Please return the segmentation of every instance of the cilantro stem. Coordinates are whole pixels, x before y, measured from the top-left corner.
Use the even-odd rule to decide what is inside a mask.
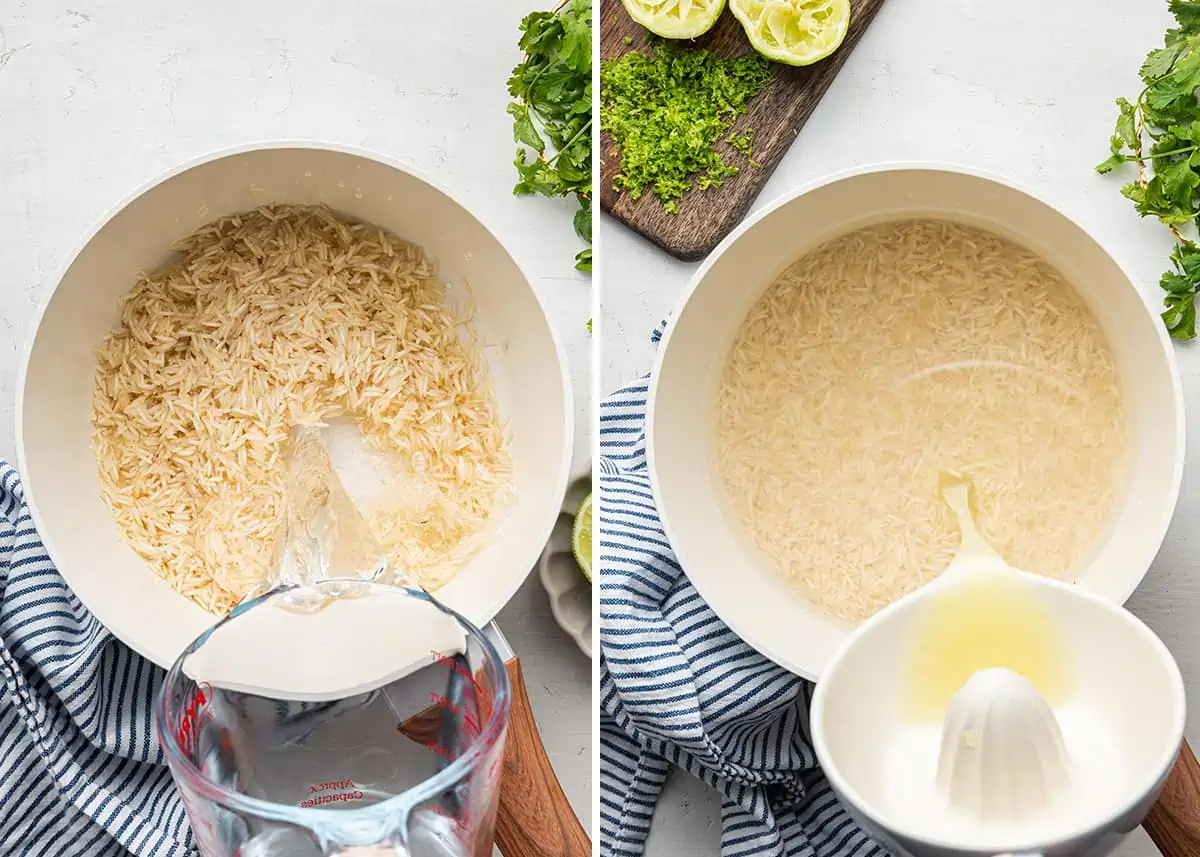
[[[1169,151],[1155,153],[1152,157],[1152,159],[1194,152],[1200,149],[1200,145],[1193,145]],[[1141,155],[1127,155],[1121,156],[1126,162],[1138,161],[1142,161]]]
[[[1136,128],[1134,152],[1133,157],[1138,166],[1140,185],[1144,188],[1148,187],[1150,181],[1142,144],[1143,137],[1146,133],[1146,108],[1145,99],[1150,89],[1149,83],[1138,96],[1135,107],[1136,121]],[[1160,221],[1180,244],[1187,246],[1192,246],[1192,242],[1185,238],[1176,226],[1159,217]],[[1179,62],[1177,56],[1175,63]],[[1161,153],[1165,155],[1171,153]]]
[[[558,148],[556,153],[546,162],[552,165],[564,151],[569,149],[585,132],[589,131],[592,126],[592,120],[590,117],[587,122],[561,147]]]
[[[1135,112],[1137,118],[1134,153],[1138,165],[1140,182],[1145,187],[1149,179],[1143,155],[1142,140],[1145,130],[1145,123],[1144,100],[1149,89],[1148,85],[1139,95],[1136,103]]]

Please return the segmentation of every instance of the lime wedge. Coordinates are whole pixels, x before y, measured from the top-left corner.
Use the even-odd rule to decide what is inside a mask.
[[[772,60],[792,66],[805,66],[816,62],[832,54],[841,44],[847,32],[851,14],[849,0],[731,0],[731,10],[743,27],[752,46],[762,55]]]
[[[692,39],[704,34],[714,25],[725,6],[725,0],[623,0],[625,8],[634,21],[658,36],[673,39]]]
[[[575,558],[586,578],[591,582],[592,576],[592,497],[590,493],[583,502],[575,517],[572,533],[572,547]]]

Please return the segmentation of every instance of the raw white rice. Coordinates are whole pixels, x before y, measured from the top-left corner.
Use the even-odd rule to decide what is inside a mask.
[[[122,324],[99,348],[93,406],[94,444],[104,497],[126,541],[175,589],[219,615],[261,585],[270,568],[271,550],[281,518],[285,455],[291,425],[345,415],[353,420],[371,445],[406,467],[406,477],[367,518],[395,565],[436,588],[480,546],[494,509],[510,481],[510,458],[496,404],[473,338],[445,302],[445,287],[420,249],[374,226],[345,222],[325,207],[268,206],[210,223],[176,246],[181,256],[165,269],[143,276],[122,302]]]

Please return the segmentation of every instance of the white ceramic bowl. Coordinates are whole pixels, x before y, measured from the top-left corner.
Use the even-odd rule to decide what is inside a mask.
[[[720,374],[738,327],[753,304],[787,266],[823,241],[870,224],[928,215],[976,225],[1021,243],[1048,259],[1068,278],[1096,316],[1113,348],[1125,394],[1131,465],[1103,545],[1076,583],[1114,603],[1123,603],[1140,583],[1160,546],[1178,497],[1184,450],[1184,411],[1175,355],[1161,323],[1118,264],[1086,231],[1047,203],[999,179],[964,170],[918,165],[858,169],[818,181],[777,201],[736,229],[696,272],[672,316],[653,368],[647,419],[648,459],[654,494],[665,532],[686,573],[715,612],[753,647],[800,676],[816,678],[853,626],[828,617],[802,598],[749,547],[732,512],[716,465],[715,404]]]
[[[1146,816],[1173,766],[1182,741],[1186,709],[1185,689],[1179,668],[1164,644],[1138,618],[1101,597],[1056,580],[1037,589],[1065,640],[1070,661],[1076,668],[1075,705],[1092,712],[1112,746],[1091,748],[1095,754],[1119,762],[1122,773],[1106,777],[1113,788],[1092,802],[1085,801],[1080,819],[1047,825],[1055,830],[1051,840],[981,842],[978,834],[965,842],[939,830],[930,819],[889,805],[889,793],[897,784],[887,778],[886,754],[894,750],[906,717],[903,710],[904,645],[920,608],[929,606],[916,593],[885,608],[859,627],[826,667],[814,695],[810,721],[814,747],[833,788],[867,829],[896,852],[926,857],[960,857],[1015,853],[1093,857],[1107,854]],[[920,773],[909,768],[904,788],[913,788]]]
[[[511,432],[516,501],[490,543],[438,594],[445,602],[479,625],[490,620],[530,572],[556,521],[569,473],[573,431],[571,388],[563,349],[528,279],[496,237],[446,190],[390,158],[324,144],[257,144],[220,153],[180,167],[129,197],[89,234],[42,305],[24,361],[17,406],[18,458],[33,518],[54,562],[83,603],[119,638],[159,665],[169,666],[186,645],[213,622],[214,617],[175,592],[123,543],[103,503],[90,438],[94,351],[119,321],[117,299],[132,287],[139,271],[157,268],[170,258],[170,244],[215,218],[268,203],[325,203],[343,214],[378,225],[422,246],[436,263],[454,301],[462,301],[467,282],[477,310],[473,324],[482,342],[502,346],[485,350],[501,410]]]
[[[573,552],[573,531],[574,519],[584,500],[592,490],[591,470],[589,464],[581,468],[573,475],[561,507],[561,512],[549,540],[538,561],[538,576],[547,593],[552,614],[556,622],[571,638],[587,657],[592,658],[592,605],[593,583],[582,574]]]

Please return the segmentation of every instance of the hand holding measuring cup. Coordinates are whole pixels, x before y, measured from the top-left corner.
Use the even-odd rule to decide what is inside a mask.
[[[188,647],[169,672],[155,713],[161,742],[204,857],[303,857],[340,854],[469,855],[491,855],[512,688],[502,658],[482,631],[420,589],[379,582],[388,570],[382,555],[337,478],[315,429],[297,429],[289,478],[288,515],[281,535],[276,586],[244,603]]]

